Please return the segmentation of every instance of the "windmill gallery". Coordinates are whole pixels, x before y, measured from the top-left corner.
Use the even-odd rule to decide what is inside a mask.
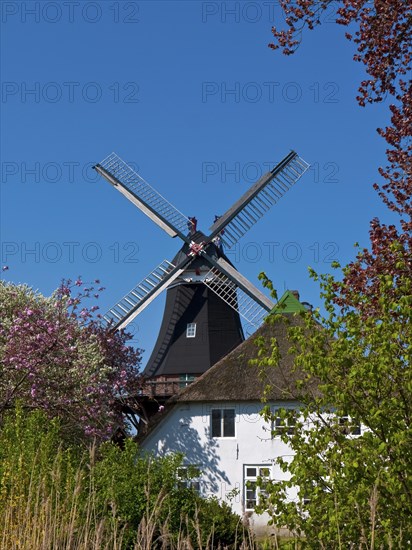
[[[299,300],[297,293],[287,291],[276,305],[234,268],[225,254],[301,177],[310,166],[293,151],[270,171],[262,176],[226,213],[216,218],[208,236],[197,229],[197,219],[186,217],[158,193],[114,152],[95,166],[95,170],[168,234],[183,240],[183,245],[171,261],[165,260],[105,314],[102,322],[114,330],[123,329],[165,289],[166,303],[162,323],[155,346],[143,373],[145,382],[141,395],[136,397],[137,409],[125,411],[136,428],[141,447],[157,454],[181,451],[185,456],[185,467],[195,468],[199,475],[189,479],[182,467],[181,482],[193,485],[204,496],[213,495],[225,500],[230,495],[233,510],[248,517],[255,530],[263,529],[268,520],[253,513],[259,499],[259,489],[254,482],[260,477],[276,479],[285,475],[273,465],[273,457],[286,453],[285,444],[275,437],[263,437],[266,430],[272,429],[259,415],[264,386],[249,361],[254,349],[253,338],[245,340],[240,318],[254,326],[264,338],[277,338],[286,358],[281,360],[282,380],[276,380],[270,398],[271,407],[296,407],[294,400],[285,399],[290,365],[284,326],[260,326],[265,315],[277,307],[294,322],[291,314],[305,307]]]

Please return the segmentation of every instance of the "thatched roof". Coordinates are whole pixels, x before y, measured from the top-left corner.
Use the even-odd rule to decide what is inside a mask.
[[[305,383],[301,391],[296,388],[296,381],[302,378],[301,373],[294,366],[294,358],[290,352],[292,343],[288,337],[288,331],[291,326],[303,326],[303,318],[297,313],[306,309],[291,292],[287,291],[272,312],[282,314],[272,318],[271,322],[266,323],[240,345],[187,387],[168,400],[163,411],[151,417],[148,427],[139,434],[138,439],[142,440],[157,427],[174,408],[183,403],[202,402],[261,401],[264,394],[268,401],[283,401],[300,400],[300,391],[314,395],[319,395],[316,381],[312,380],[310,384]],[[252,361],[257,359],[260,347],[257,342],[261,341],[267,351],[261,357],[268,357],[272,350],[271,344],[274,339],[277,343],[280,359],[278,364],[264,367]]]
[[[171,401],[176,402],[217,401],[245,401],[260,400],[267,385],[270,385],[270,390],[266,395],[269,400],[290,400],[298,398],[295,383],[300,376],[293,367],[293,357],[289,352],[291,345],[287,333],[290,326],[302,324],[302,319],[297,315],[286,313],[277,322],[265,324],[256,332],[189,386],[178,393]],[[256,364],[251,364],[251,360],[258,358],[259,348],[257,344],[257,339],[262,339],[265,347],[270,354],[271,349],[270,345],[272,339],[276,339],[280,355],[280,360],[277,366],[271,366],[263,367]]]

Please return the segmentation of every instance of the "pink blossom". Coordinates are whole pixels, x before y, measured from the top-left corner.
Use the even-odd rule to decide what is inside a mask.
[[[96,310],[97,306],[78,308],[69,305],[70,288],[66,281],[50,299],[42,297],[33,306],[32,295],[27,292],[25,305],[21,307],[21,291],[17,292],[10,287],[8,297],[15,305],[10,323],[3,324],[0,329],[4,343],[3,366],[4,380],[7,385],[5,394],[46,411],[49,417],[64,416],[67,421],[82,429],[85,436],[106,439],[116,425],[122,424],[123,418],[119,401],[136,394],[140,386],[140,375],[135,367],[140,361],[139,352],[125,345],[127,337],[124,333],[113,333],[95,322],[87,324],[91,310]],[[93,352],[95,356],[88,359],[90,339],[95,339],[99,344]],[[79,305],[83,297],[79,296],[74,302]],[[96,365],[105,365],[104,369],[96,369]]]

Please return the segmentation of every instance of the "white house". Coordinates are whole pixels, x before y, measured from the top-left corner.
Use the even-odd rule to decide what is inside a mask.
[[[250,525],[258,534],[267,531],[268,516],[255,514],[254,509],[259,500],[259,490],[254,483],[258,476],[275,480],[285,479],[286,474],[274,463],[276,458],[292,456],[289,447],[281,441],[279,434],[282,429],[290,429],[290,426],[272,425],[264,420],[260,414],[263,407],[261,400],[266,386],[270,384],[271,388],[267,396],[272,412],[279,408],[297,408],[299,404],[295,397],[294,386],[296,375],[292,371],[293,359],[288,353],[290,345],[287,338],[287,331],[290,324],[301,323],[300,318],[291,313],[304,308],[290,292],[282,296],[285,322],[266,324],[194,382],[169,400],[165,408],[154,417],[147,432],[141,439],[141,447],[158,455],[173,452],[184,453],[186,466],[195,466],[200,474],[192,482],[203,496],[214,496],[231,503],[233,511],[248,519]],[[258,366],[250,364],[250,359],[257,356],[258,348],[255,342],[260,335],[268,345],[271,338],[276,338],[281,356],[278,366],[268,368],[263,375]],[[290,498],[296,498],[296,491],[291,491]],[[185,478],[183,470],[181,478]]]

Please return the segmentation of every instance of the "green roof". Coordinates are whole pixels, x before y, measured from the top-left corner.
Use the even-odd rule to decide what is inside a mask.
[[[306,310],[305,306],[299,301],[292,291],[287,290],[282,296],[279,300],[276,305],[270,313],[294,313]]]

